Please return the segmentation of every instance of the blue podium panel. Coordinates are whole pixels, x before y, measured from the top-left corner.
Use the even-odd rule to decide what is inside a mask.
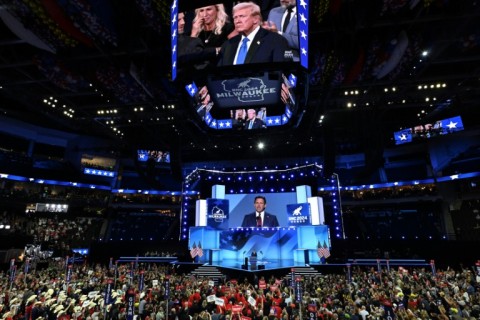
[[[217,249],[219,242],[218,235],[219,237],[219,232],[213,229],[206,227],[191,227],[189,230],[190,233],[189,238],[189,248],[192,248],[194,244],[198,247],[199,243],[203,249]]]
[[[316,249],[319,242],[323,245],[325,242],[329,248],[330,246],[330,241],[328,227],[325,225],[321,225],[317,226],[303,226],[297,228],[298,232],[298,247],[306,249]]]
[[[310,263],[315,263],[320,262],[320,258],[317,249],[321,246],[325,246],[330,249],[331,245],[328,226],[324,225],[317,226],[304,226],[299,228],[298,239],[298,249],[307,249],[307,257]]]
[[[326,244],[330,249],[330,242],[328,228],[325,224],[318,226],[305,226],[293,228],[244,228],[224,230],[217,230],[206,227],[194,227],[190,228],[190,234],[189,243],[190,247],[201,244],[202,248],[212,250],[212,260],[216,263],[221,263],[222,259],[243,261],[244,257],[251,257],[252,252],[256,252],[259,260],[290,260],[300,262],[305,262],[307,258],[311,262],[318,260],[317,249],[319,244],[323,245]]]

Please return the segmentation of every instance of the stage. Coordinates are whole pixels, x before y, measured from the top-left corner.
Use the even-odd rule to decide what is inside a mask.
[[[217,267],[246,270],[252,271],[263,270],[271,270],[289,268],[310,266],[310,264],[300,263],[296,262],[292,259],[258,259],[256,264],[251,262],[251,259],[248,258],[248,262],[249,263],[245,264],[245,259],[241,260],[235,259],[225,259],[220,262],[197,261],[196,263],[202,263],[205,265],[209,265]],[[313,265],[320,265],[323,263],[319,260],[311,263]]]

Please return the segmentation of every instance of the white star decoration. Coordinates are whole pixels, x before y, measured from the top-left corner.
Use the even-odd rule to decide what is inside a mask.
[[[454,123],[453,121],[449,121],[451,122],[446,126],[450,129],[455,129],[458,123],[456,122]]]
[[[303,13],[301,15],[300,13],[300,18],[302,22],[302,23],[306,24],[307,23],[307,19]]]
[[[299,33],[301,33],[301,37],[306,40],[307,39],[307,35],[305,31],[304,30],[300,30],[302,31]]]
[[[300,6],[302,6],[305,10],[307,5],[308,4],[305,4],[307,3],[303,0],[300,1]]]
[[[403,141],[407,140],[407,136],[405,134],[401,134],[403,135],[398,136],[401,141]]]

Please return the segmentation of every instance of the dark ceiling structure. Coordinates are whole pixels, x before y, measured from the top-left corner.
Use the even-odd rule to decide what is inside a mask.
[[[352,0],[348,1],[328,0],[311,1],[310,16],[310,51],[308,96],[298,126],[258,132],[229,132],[212,130],[200,121],[193,108],[179,97],[181,92],[170,79],[170,1],[150,0],[59,1],[35,0],[1,1],[0,44],[0,111],[5,116],[52,128],[110,139],[114,148],[149,148],[168,149],[184,161],[203,161],[287,156],[304,157],[365,152],[374,158],[386,148],[394,147],[392,132],[441,119],[461,115],[466,129],[476,129],[480,123],[480,3],[472,1],[419,0],[413,1],[374,0],[370,1]],[[256,149],[256,143],[262,141],[266,148],[260,153]]]

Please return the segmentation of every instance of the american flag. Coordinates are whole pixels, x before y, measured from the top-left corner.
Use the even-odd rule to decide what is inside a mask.
[[[195,258],[198,254],[198,249],[195,242],[194,242],[193,246],[190,251],[190,254],[192,258]]]
[[[320,258],[323,257],[323,247],[321,245],[319,240],[318,239],[317,246],[317,253]]]
[[[326,243],[326,241],[324,241],[323,250],[323,255],[326,259],[327,258],[331,255],[330,252],[329,248]]]
[[[323,246],[320,243],[320,241],[318,241],[317,248],[317,253],[320,258],[323,257],[327,258],[331,256],[329,248],[327,245],[325,240]]]
[[[203,250],[200,242],[199,242],[197,250],[197,255],[200,257],[204,256],[203,255]]]

